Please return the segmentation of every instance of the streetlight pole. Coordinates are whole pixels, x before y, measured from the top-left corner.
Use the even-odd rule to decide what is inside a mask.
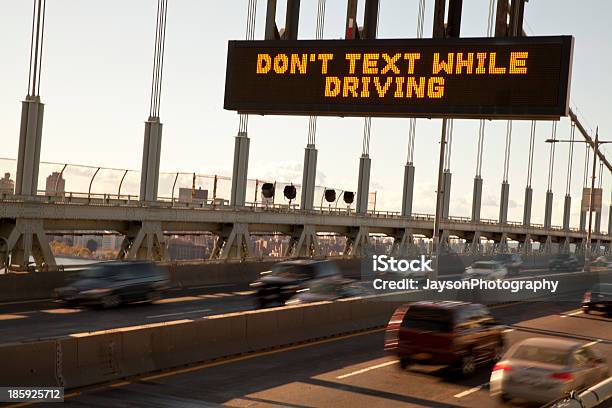
[[[586,246],[588,259],[590,260],[592,251],[591,248],[592,226],[592,215],[594,200],[594,193],[596,173],[596,165],[597,161],[599,140],[598,133],[598,128],[597,128],[595,137],[593,145],[594,152],[593,157],[593,161],[591,183],[590,197],[589,201],[588,222],[587,239]]]

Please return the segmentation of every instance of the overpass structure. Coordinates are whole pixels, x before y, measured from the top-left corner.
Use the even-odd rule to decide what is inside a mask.
[[[34,0],[30,71],[27,95],[23,103],[15,191],[0,196],[0,262],[12,269],[27,270],[32,256],[39,270],[54,270],[56,264],[48,242],[48,234],[69,234],[80,231],[110,231],[124,236],[120,258],[161,260],[166,258],[166,236],[182,232],[207,232],[218,236],[212,257],[220,259],[256,257],[250,238],[252,234],[286,234],[292,241],[285,256],[318,256],[317,233],[335,233],[348,238],[344,254],[350,257],[368,252],[370,234],[383,234],[394,238],[396,253],[408,253],[414,249],[414,236],[438,239],[444,244],[453,237],[465,240],[467,250],[478,253],[483,238],[497,242],[499,251],[507,251],[509,240],[518,241],[522,251],[530,252],[534,242],[541,242],[541,250],[551,252],[555,243],[562,250],[569,251],[572,243],[579,252],[589,248],[587,227],[594,211],[595,219],[592,238],[594,252],[610,252],[612,243],[612,210],[606,233],[602,233],[601,209],[581,210],[580,226],[570,226],[571,196],[569,189],[573,168],[573,148],[568,159],[567,180],[562,226],[552,226],[553,196],[552,183],[555,155],[552,145],[549,157],[549,179],[543,224],[533,224],[531,217],[533,194],[531,183],[534,159],[535,121],[532,125],[525,191],[523,221],[508,221],[509,187],[508,179],[512,125],[509,120],[506,135],[506,153],[498,219],[492,220],[480,218],[482,195],[482,144],[486,122],[481,121],[471,217],[455,217],[449,214],[451,195],[451,160],[452,118],[444,118],[443,144],[449,147],[440,156],[441,180],[437,193],[440,224],[435,216],[414,214],[412,210],[415,177],[414,152],[415,118],[411,119],[400,212],[381,212],[368,209],[371,160],[369,156],[371,123],[367,117],[364,124],[363,151],[360,158],[355,211],[315,207],[314,197],[317,151],[315,146],[316,116],[310,118],[299,204],[299,208],[290,206],[249,204],[246,197],[249,158],[248,115],[241,114],[235,144],[231,194],[226,204],[208,201],[198,206],[179,207],[159,199],[158,192],[162,129],[160,114],[168,0],[158,0],[157,24],[150,113],[145,124],[143,156],[139,197],[136,201],[117,194],[99,196],[74,197],[46,192],[44,197],[39,195],[38,180],[44,108],[39,93],[41,79],[45,13],[45,0]],[[488,35],[500,37],[521,36],[525,0],[498,0],[496,12],[491,1]],[[357,0],[347,0],[346,41],[377,38],[379,0],[366,0],[362,29],[357,22]],[[300,0],[287,0],[287,12],[284,29],[279,30],[276,21],[276,0],[267,0],[265,39],[282,41],[298,39]],[[462,0],[435,0],[433,38],[459,37]],[[592,147],[594,139],[575,113],[569,110],[573,140],[576,127],[582,137]],[[246,40],[254,39],[257,0],[248,0]],[[322,38],[325,13],[325,0],[318,0],[317,38]],[[612,170],[610,163],[600,150],[592,155],[600,160],[600,188],[603,169]],[[424,5],[421,1],[416,37],[423,37]],[[553,122],[553,135],[556,139],[556,122]],[[448,16],[445,22],[447,2]]]

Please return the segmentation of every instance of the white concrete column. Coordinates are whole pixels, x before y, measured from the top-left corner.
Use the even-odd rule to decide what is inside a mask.
[[[316,178],[317,158],[318,152],[314,144],[308,144],[305,149],[303,168],[302,188],[301,195],[301,210],[312,210],[313,208],[314,197]]]
[[[145,124],[142,165],[141,172],[140,195],[140,200],[149,202],[156,201],[158,197],[159,171],[160,166],[161,144],[163,126],[158,117],[149,117],[149,119]]]
[[[246,132],[239,132],[235,139],[235,145],[233,167],[231,197],[230,204],[233,206],[244,206],[246,201],[246,191],[250,140]]]
[[[41,143],[44,112],[44,106],[40,101],[40,96],[27,96],[25,101],[22,102],[22,108],[16,177],[15,190],[15,195],[35,196],[37,193]]]
[[[368,155],[364,154],[360,157],[358,182],[357,201],[356,212],[359,214],[366,214],[368,209],[369,187],[370,182],[370,178],[371,160]]]

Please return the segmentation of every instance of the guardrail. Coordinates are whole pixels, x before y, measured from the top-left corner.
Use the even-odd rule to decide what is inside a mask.
[[[404,217],[398,211],[371,210],[364,214],[358,214],[351,207],[341,208],[331,206],[325,207],[315,207],[311,210],[301,210],[297,204],[280,204],[256,202],[249,202],[240,207],[230,206],[228,200],[220,199],[195,200],[191,202],[179,202],[176,198],[160,197],[152,206],[164,208],[176,208],[200,210],[243,210],[256,212],[263,211],[267,212],[290,213],[345,215],[379,218],[408,219],[420,221],[433,221],[435,217],[433,214],[414,213],[409,217]],[[151,204],[140,202],[138,196],[130,195],[105,194],[74,192],[68,192],[62,195],[39,195],[35,197],[25,197],[2,193],[0,197],[0,201],[13,202],[34,201],[59,204],[68,204],[122,206],[142,207]],[[509,221],[502,223],[495,219],[481,219],[477,222],[473,222],[470,217],[456,216],[449,216],[446,221],[468,224],[481,225],[505,225],[517,227],[526,227],[521,221]],[[559,231],[566,230],[561,226],[552,226],[547,230],[543,224],[531,223],[528,227],[532,229]],[[580,228],[572,227],[566,231],[580,232]],[[609,236],[606,231],[594,232],[602,236]]]
[[[575,393],[555,403],[547,405],[546,407],[559,408],[590,408],[597,407],[612,398],[612,377],[604,381],[591,387],[580,393]]]

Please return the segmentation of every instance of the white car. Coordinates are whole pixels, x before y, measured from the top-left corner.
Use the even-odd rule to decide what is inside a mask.
[[[587,388],[608,378],[609,370],[606,361],[591,348],[582,342],[549,338],[530,338],[514,344],[494,367],[490,379],[490,392],[492,396],[497,397],[504,401],[508,401],[517,398],[530,402],[544,404],[559,399],[571,391]]]
[[[466,268],[462,278],[467,279],[482,279],[489,280],[504,279],[508,274],[508,270],[502,263],[494,261],[476,261],[470,266]]]

